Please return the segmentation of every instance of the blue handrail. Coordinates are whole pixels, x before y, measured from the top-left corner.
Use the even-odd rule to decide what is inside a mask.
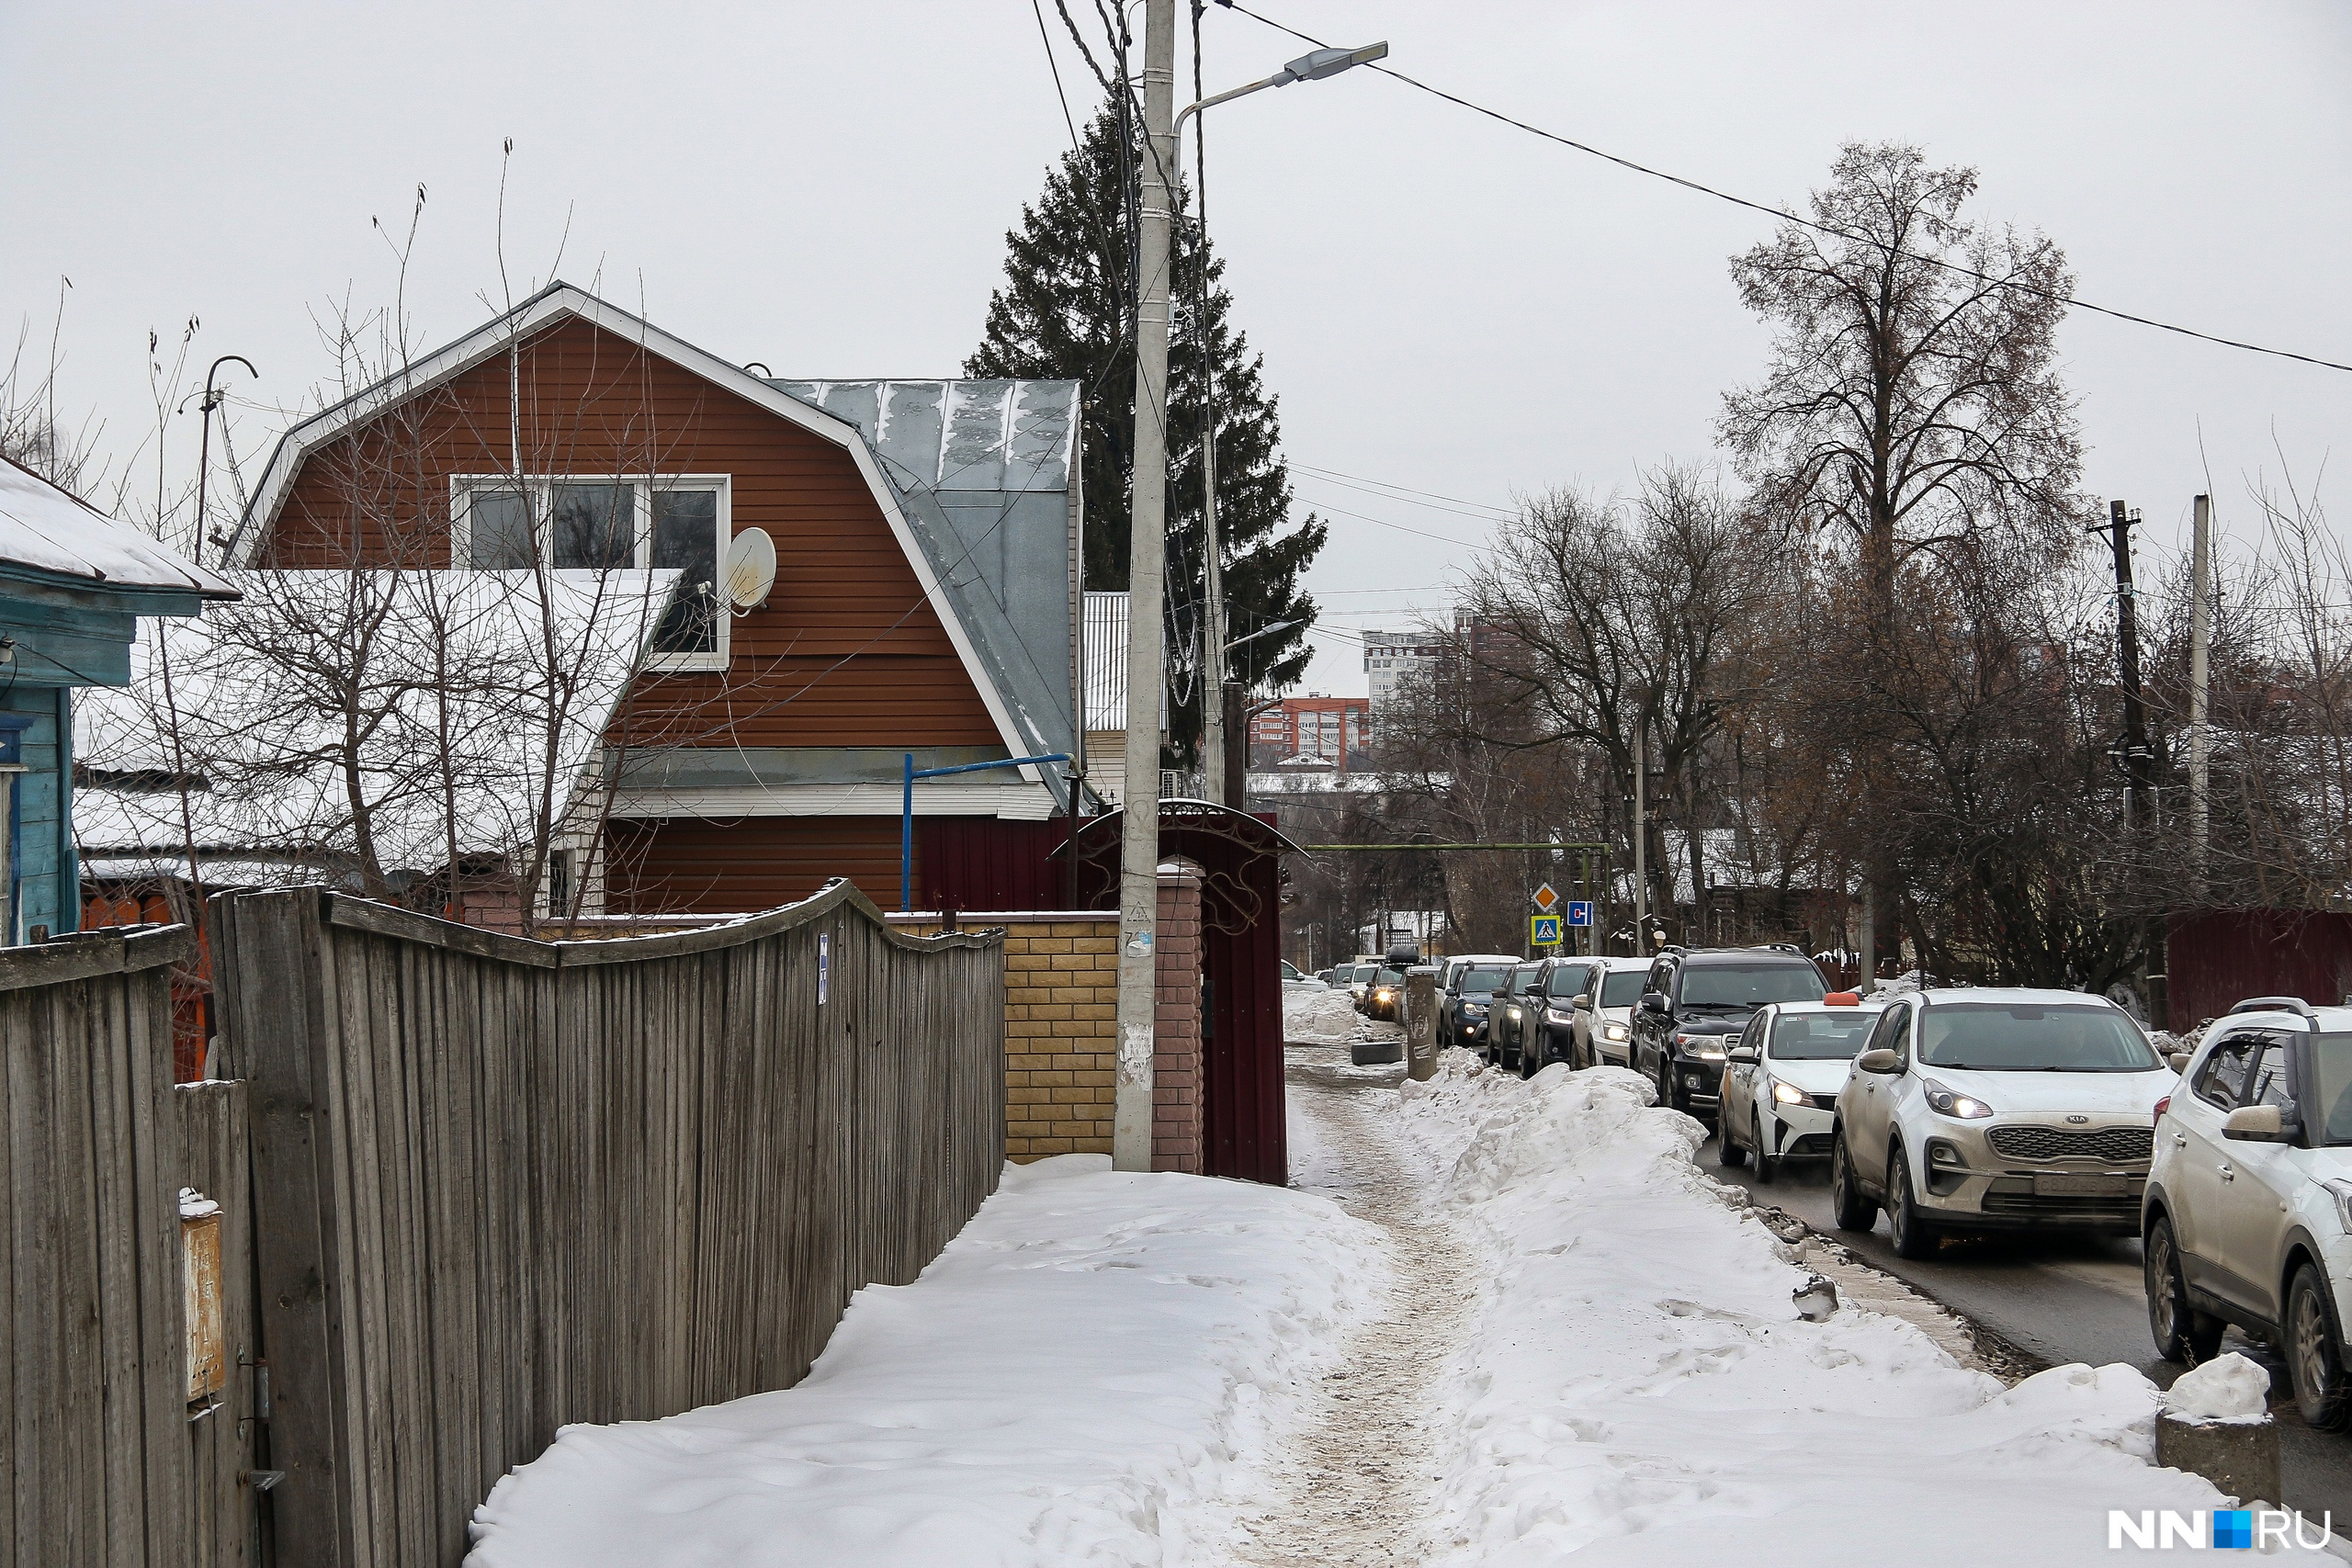
[[[911,848],[912,785],[915,780],[971,772],[1070,761],[1069,753],[1053,753],[917,771],[912,754],[905,754],[902,801],[901,861],[901,911],[911,909]]]

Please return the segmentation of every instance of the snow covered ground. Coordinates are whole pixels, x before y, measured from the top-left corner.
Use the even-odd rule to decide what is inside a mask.
[[[2011,1387],[1959,1366],[1909,1323],[1847,1307],[1821,1324],[1800,1321],[1791,1301],[1805,1276],[1735,1192],[1701,1175],[1690,1158],[1703,1134],[1689,1118],[1649,1108],[1650,1086],[1629,1072],[1549,1070],[1525,1084],[1452,1052],[1432,1084],[1405,1084],[1396,1121],[1471,1227],[1491,1279],[1476,1318],[1436,1392],[1459,1423],[1436,1465],[1430,1561],[1496,1565],[1550,1562],[1571,1551],[1581,1564],[1713,1565],[1725,1562],[1985,1565],[2106,1561],[2108,1509],[2206,1509],[2229,1506],[2206,1482],[2150,1464],[2157,1391],[2132,1368],[2058,1367]]]
[[[1113,1173],[1104,1156],[1069,1156],[1007,1169],[1003,1187],[913,1285],[861,1290],[808,1377],[797,1386],[659,1421],[565,1428],[544,1456],[503,1479],[478,1513],[471,1568],[730,1568],[1171,1563],[1217,1561],[1237,1507],[1256,1497],[1275,1436],[1294,1423],[1300,1390],[1316,1383],[1337,1329],[1385,1287],[1374,1228],[1298,1191],[1181,1176]]]
[[[658,1422],[566,1429],[545,1456],[502,1482],[481,1511],[475,1568],[806,1564],[1510,1565],[1540,1563],[2007,1565],[2106,1562],[2108,1510],[2209,1510],[2227,1504],[2203,1481],[2149,1464],[2156,1391],[2131,1368],[2057,1368],[2011,1386],[1960,1365],[1912,1324],[1846,1304],[1824,1322],[1804,1322],[1791,1299],[1806,1273],[1733,1191],[1696,1169],[1697,1122],[1649,1105],[1649,1085],[1627,1072],[1549,1069],[1527,1083],[1452,1051],[1432,1083],[1365,1082],[1334,1043],[1293,1052],[1293,1191],[1184,1177],[1114,1175],[1100,1158],[1069,1157],[1009,1170],[1005,1188],[913,1286],[863,1291],[802,1385]]]

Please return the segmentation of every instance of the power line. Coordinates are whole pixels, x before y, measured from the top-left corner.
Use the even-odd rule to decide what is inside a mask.
[[[1453,104],[1528,133],[1628,169],[1731,204],[1788,221],[1825,235],[1890,249],[1870,236],[1850,231],[1661,170],[1535,126],[1436,87],[1381,64],[1369,64],[1367,68]],[[1996,287],[2012,289],[2085,310],[2218,345],[2350,373],[2352,365],[2233,339],[2083,300],[2013,278],[1998,277],[1939,258],[1895,249],[1892,254]],[[1234,0],[1217,0],[1218,4],[1298,39],[1325,48],[1323,41],[1250,10]]]
[[[1472,511],[1465,508],[1440,504],[1311,474],[1297,474],[1294,481],[1310,486],[1327,485],[1346,490],[1376,499],[1471,518],[1484,523],[1496,524],[1513,520],[1511,514]]]
[[[1401,532],[1473,550],[1481,550],[1490,547],[1485,545],[1438,535],[1325,503],[1316,506],[1314,510],[1347,516]]]
[[[1460,498],[1425,491],[1385,481],[1301,463],[1294,459],[1289,462],[1289,467],[1299,471],[1334,480],[1351,480],[1356,485],[1374,487],[1377,491],[1401,492],[1391,499],[1402,499],[1406,496],[1422,497],[1434,501],[1449,502],[1495,513],[1505,519],[1515,519],[1518,513],[1513,510]]]

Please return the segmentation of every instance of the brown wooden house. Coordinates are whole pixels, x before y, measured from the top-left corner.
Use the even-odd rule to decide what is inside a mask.
[[[1077,750],[1079,430],[1075,383],[991,380],[786,380],[752,373],[568,285],[556,285],[438,352],[288,430],[271,457],[229,552],[238,566],[586,570],[615,566],[677,570],[679,592],[610,728],[596,809],[549,865],[549,881],[581,878],[587,912],[660,913],[761,909],[804,897],[842,874],[887,908],[899,904],[901,770]],[[1040,822],[1068,811],[1069,783],[1061,766],[967,773],[915,786],[917,818]],[[736,535],[757,527],[773,538],[778,570],[763,605],[730,615],[710,590]]]

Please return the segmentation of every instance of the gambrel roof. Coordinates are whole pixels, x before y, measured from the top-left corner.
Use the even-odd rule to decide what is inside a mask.
[[[248,564],[282,509],[309,455],[405,400],[441,385],[526,338],[572,318],[601,328],[842,449],[853,459],[1012,756],[1070,750],[1072,735],[1071,564],[1076,556],[1077,383],[991,381],[788,381],[759,378],[568,283],[555,283],[467,336],[288,429],[275,447],[229,548],[232,564]],[[1063,780],[1049,768],[1042,781],[1058,795]]]

